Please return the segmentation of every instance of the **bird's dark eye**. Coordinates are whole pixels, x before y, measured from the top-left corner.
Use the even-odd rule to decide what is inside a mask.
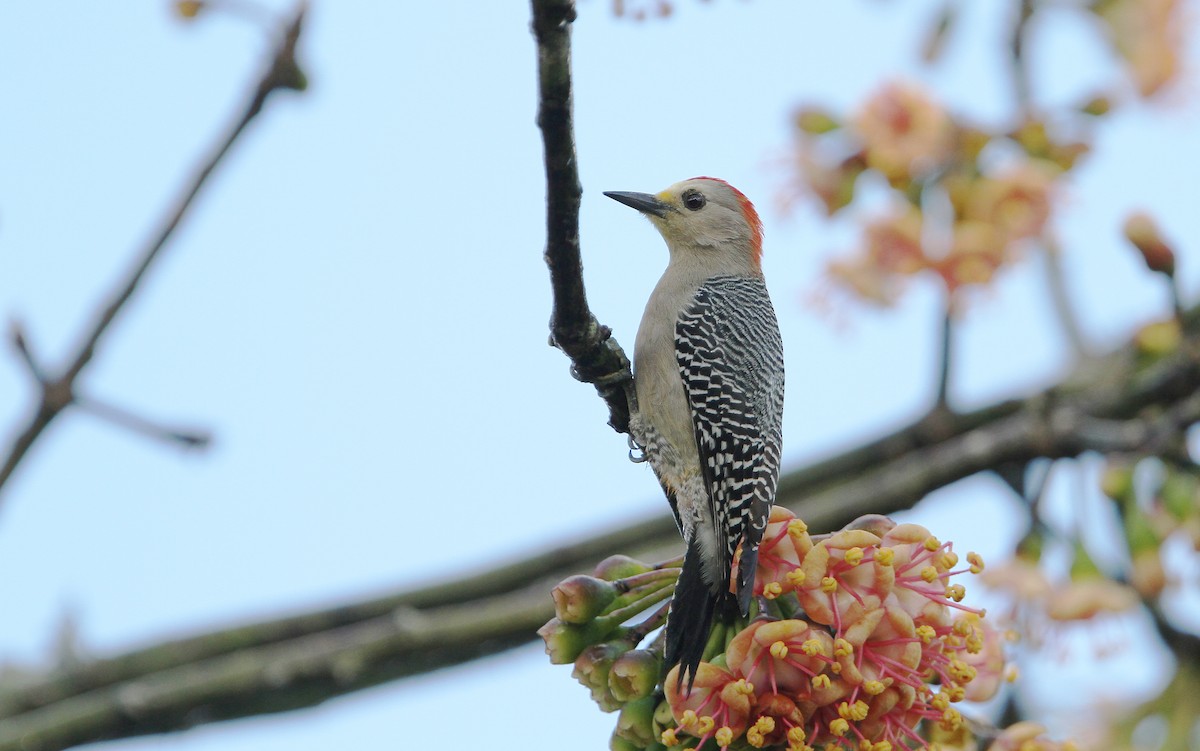
[[[696,190],[687,190],[683,196],[683,203],[686,208],[692,211],[697,211],[703,208],[706,203],[706,199],[703,193]]]

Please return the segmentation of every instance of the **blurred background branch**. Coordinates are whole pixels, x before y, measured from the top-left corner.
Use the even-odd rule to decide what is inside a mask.
[[[296,61],[296,50],[307,5],[302,1],[278,31],[279,37],[264,72],[256,82],[246,103],[235,121],[185,185],[182,194],[169,209],[161,224],[144,249],[139,252],[131,269],[117,284],[93,319],[87,322],[76,349],[62,369],[55,374],[32,349],[28,334],[21,324],[14,322],[10,330],[10,340],[40,388],[40,394],[23,426],[16,429],[0,469],[0,492],[29,451],[53,421],[68,408],[81,402],[78,380],[97,353],[97,349],[122,310],[138,289],[145,275],[167,245],[208,179],[247,127],[257,116],[272,93],[280,89],[302,90],[307,86],[304,76]],[[153,437],[173,441],[188,447],[201,448],[208,444],[209,436],[205,433],[160,428],[144,418],[91,398],[82,401],[89,412],[110,422]]]

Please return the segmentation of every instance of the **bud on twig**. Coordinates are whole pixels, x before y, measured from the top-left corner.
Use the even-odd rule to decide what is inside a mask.
[[[614,581],[650,571],[652,567],[648,564],[630,557],[618,554],[609,557],[600,562],[595,568],[593,572],[595,576],[608,581]]]
[[[827,111],[810,106],[806,106],[799,109],[794,116],[794,122],[797,128],[803,132],[812,135],[819,135],[830,132],[840,127],[840,123]]]
[[[1148,268],[1173,279],[1175,272],[1175,254],[1163,238],[1153,218],[1143,212],[1136,212],[1126,219],[1123,229],[1126,239],[1137,248]]]
[[[552,593],[557,617],[565,623],[578,624],[586,623],[602,613],[617,598],[618,588],[610,582],[586,575],[577,575],[564,580],[553,589]]]
[[[603,619],[594,620],[584,624],[565,623],[558,618],[553,618],[536,631],[545,641],[545,649],[552,664],[566,664],[575,661],[584,650],[620,630],[619,625],[614,626],[613,622]]]

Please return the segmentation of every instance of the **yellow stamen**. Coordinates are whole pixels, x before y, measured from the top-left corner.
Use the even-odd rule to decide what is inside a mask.
[[[806,732],[802,727],[796,726],[788,729],[786,736],[790,745],[800,745],[804,743],[807,737]]]
[[[965,595],[965,587],[960,584],[954,584],[946,587],[946,597],[955,601],[956,602],[961,602]]]
[[[737,681],[733,684],[734,691],[743,695],[749,696],[754,694],[754,686],[744,678]]]
[[[675,746],[680,744],[676,736],[676,732],[674,728],[668,728],[661,733],[660,740],[664,746]]]
[[[795,588],[799,588],[804,584],[806,577],[805,573],[801,568],[797,568],[786,574],[785,578],[789,584]]]
[[[701,716],[698,721],[695,735],[700,736],[706,735],[712,731],[715,726],[715,721],[713,717],[705,715],[707,716]]]
[[[823,642],[814,637],[804,641],[801,646],[801,650],[808,656],[820,655],[824,656],[825,654]]]
[[[945,551],[937,559],[939,566],[947,570],[952,569],[958,563],[959,559],[958,555],[952,551]]]
[[[967,556],[968,563],[970,564],[970,572],[973,574],[979,574],[984,570],[985,566],[984,561],[981,555],[975,552],[969,552]]]
[[[827,576],[822,578],[820,586],[822,591],[829,594],[837,591],[838,587],[837,581],[832,577]]]
[[[977,670],[972,666],[959,659],[956,659],[951,661],[948,671],[952,678],[959,683],[967,683],[974,679],[977,674]]]
[[[844,718],[838,718],[829,723],[829,731],[833,736],[842,737],[849,731],[849,724]]]
[[[844,638],[837,638],[834,643],[834,657],[843,657],[851,655],[854,653],[854,646]]]
[[[894,562],[895,552],[893,548],[882,548],[877,550],[874,557],[874,561],[880,565],[885,566],[892,566]]]
[[[931,535],[924,540],[923,546],[927,551],[932,552],[937,550],[941,547],[941,543],[936,537]]]
[[[917,636],[920,638],[923,643],[930,644],[935,637],[936,639],[936,630],[932,627],[926,624],[917,627],[915,631]]]
[[[962,715],[956,710],[952,708],[944,710],[941,719],[938,724],[943,730],[950,732],[956,731],[962,724]]]
[[[921,569],[920,574],[920,578],[926,582],[931,583],[939,579],[939,573],[935,567],[931,565],[928,565]]]
[[[724,726],[716,731],[714,737],[719,747],[725,748],[729,746],[733,739],[733,732],[731,728],[727,726]]]
[[[694,710],[688,709],[683,712],[677,723],[677,727],[682,730],[686,731],[697,722],[698,718]]]
[[[869,707],[862,699],[855,701],[853,705],[843,701],[838,707],[838,713],[841,718],[852,721],[861,721],[866,718],[869,711]]]
[[[782,660],[786,658],[789,651],[787,645],[782,641],[774,641],[770,647],[770,653],[775,659]]]
[[[771,600],[775,599],[783,593],[782,585],[778,582],[771,581],[764,586],[763,595],[766,599]]]
[[[831,678],[826,674],[821,674],[814,676],[811,680],[811,684],[814,689],[828,689],[831,685]]]
[[[807,524],[799,518],[795,518],[788,522],[787,530],[790,537],[799,538],[806,534],[808,530]]]
[[[856,546],[847,550],[844,556],[844,560],[851,566],[857,566],[863,560],[864,552],[862,548]]]
[[[869,695],[876,696],[884,692],[887,687],[882,681],[876,680],[868,680],[863,685],[864,691]]]

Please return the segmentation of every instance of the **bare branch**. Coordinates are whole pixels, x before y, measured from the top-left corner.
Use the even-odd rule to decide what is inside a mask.
[[[146,273],[157,258],[190,208],[196,196],[237,139],[261,110],[268,97],[275,91],[282,89],[302,90],[307,85],[294,55],[307,5],[302,1],[283,30],[268,67],[256,85],[249,100],[233,125],[193,176],[157,231],[84,331],[67,365],[58,376],[50,376],[32,360],[21,329],[14,329],[14,343],[42,385],[41,398],[14,436],[0,468],[0,489],[4,486],[24,457],[54,419],[76,401],[76,384],[79,377],[95,356],[98,346],[121,311],[134,294]]]
[[[312,706],[333,697],[411,675],[470,660],[527,642],[553,613],[545,581],[534,588],[423,612],[404,608],[358,623],[224,654],[212,658],[140,674],[128,680],[74,695],[6,719],[0,725],[0,751],[55,751],[94,741],[181,730],[207,723]]]
[[[181,445],[189,448],[204,449],[210,445],[212,438],[211,434],[202,430],[187,430],[168,427],[151,421],[126,409],[75,393],[74,403],[80,409],[102,420],[155,440]]]
[[[579,380],[594,384],[610,409],[609,424],[619,432],[627,432],[633,399],[631,363],[607,327],[601,325],[588,306],[582,274],[578,218],[582,191],[579,180],[573,130],[573,111],[570,54],[570,25],[575,19],[574,0],[533,0],[533,28],[538,47],[540,105],[537,121],[543,136],[547,185],[547,237],[545,259],[550,271],[554,302],[550,325],[550,342],[568,355],[572,363],[572,374]]]

